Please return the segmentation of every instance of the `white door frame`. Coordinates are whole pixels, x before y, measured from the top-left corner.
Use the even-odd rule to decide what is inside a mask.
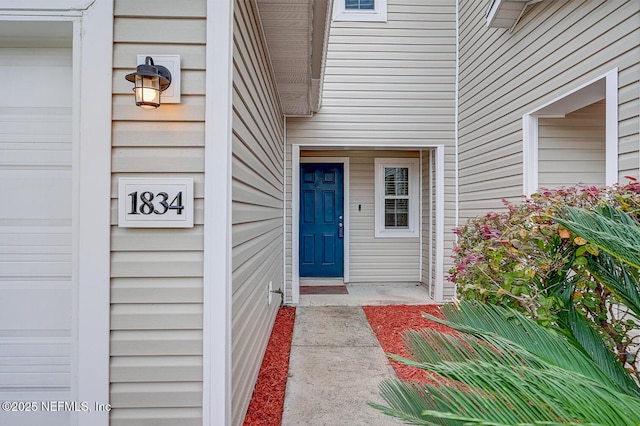
[[[298,286],[292,286],[292,297],[299,300],[299,220],[300,198],[300,163],[334,163],[343,165],[343,219],[344,235],[343,242],[344,246],[343,261],[343,279],[345,283],[349,283],[350,260],[349,248],[350,246],[350,238],[349,187],[350,189],[349,157],[299,157],[299,148],[297,157],[298,163],[292,170],[292,179],[294,189],[292,193],[292,205],[294,209],[292,223],[292,267],[298,280]]]
[[[72,265],[74,342],[72,360],[72,397],[75,401],[86,402],[93,408],[93,404],[109,404],[109,398],[110,228],[111,204],[111,117],[113,18],[113,0],[0,0],[0,21],[73,21],[72,55],[73,59],[72,143],[72,210],[73,258]],[[110,414],[106,411],[93,411],[89,413],[72,413],[72,423],[78,425],[107,426]]]
[[[568,113],[602,99],[606,99],[605,171],[605,185],[612,185],[618,182],[618,67],[558,97],[523,116],[523,193],[528,196],[532,194],[538,190],[538,119],[544,117],[563,117]]]
[[[380,145],[353,146],[335,145],[309,145],[293,144],[291,156],[292,181],[291,188],[292,203],[291,220],[291,265],[292,287],[292,303],[299,303],[299,289],[300,285],[299,266],[299,227],[298,229],[300,202],[299,198],[300,182],[300,162],[328,162],[345,164],[344,177],[345,215],[345,265],[344,278],[345,282],[349,282],[349,202],[349,157],[300,157],[300,152],[305,149],[314,150],[356,149],[361,150],[374,150],[378,149],[397,150],[416,149],[414,150],[432,149],[435,153],[436,167],[435,176],[436,180],[435,184],[436,192],[434,201],[436,214],[435,229],[436,242],[434,247],[436,260],[434,299],[439,302],[443,300],[444,278],[444,145],[404,145],[400,146]]]

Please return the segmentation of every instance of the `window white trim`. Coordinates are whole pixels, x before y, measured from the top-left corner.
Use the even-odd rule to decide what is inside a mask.
[[[538,117],[563,117],[567,114],[601,99],[606,99],[606,118],[605,155],[606,185],[614,185],[618,180],[618,68],[612,70],[561,96],[523,116],[523,193],[528,196],[538,191]]]
[[[375,158],[375,238],[395,238],[420,237],[420,167],[419,158]],[[409,169],[409,186],[408,190],[409,208],[409,225],[408,229],[390,228],[385,228],[385,195],[384,191],[385,185],[385,168],[400,167]]]
[[[333,21],[349,21],[372,22],[387,22],[387,0],[375,0],[374,9],[370,10],[346,9],[345,4],[345,0],[334,0],[333,6]]]

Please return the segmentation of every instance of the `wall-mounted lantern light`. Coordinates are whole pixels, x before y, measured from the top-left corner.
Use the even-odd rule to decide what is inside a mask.
[[[153,57],[147,56],[145,60],[145,64],[138,65],[135,73],[128,74],[125,78],[129,81],[134,83],[134,89],[136,105],[145,108],[156,108],[160,106],[160,102],[161,93],[169,87],[172,79],[170,71],[165,67],[161,65],[154,65]]]

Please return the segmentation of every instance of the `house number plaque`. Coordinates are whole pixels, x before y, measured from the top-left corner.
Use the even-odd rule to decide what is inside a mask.
[[[188,228],[193,227],[193,178],[119,178],[118,189],[119,196],[118,203],[119,227],[146,228]]]

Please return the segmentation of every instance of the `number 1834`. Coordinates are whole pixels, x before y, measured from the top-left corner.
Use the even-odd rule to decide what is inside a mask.
[[[178,215],[182,215],[184,208],[182,200],[182,191],[177,192],[177,193],[169,203],[170,196],[165,192],[159,192],[155,194],[153,192],[147,191],[141,192],[135,191],[128,194],[130,198],[130,209],[128,214],[137,215],[149,215],[153,214],[158,215],[163,215],[173,210]]]

